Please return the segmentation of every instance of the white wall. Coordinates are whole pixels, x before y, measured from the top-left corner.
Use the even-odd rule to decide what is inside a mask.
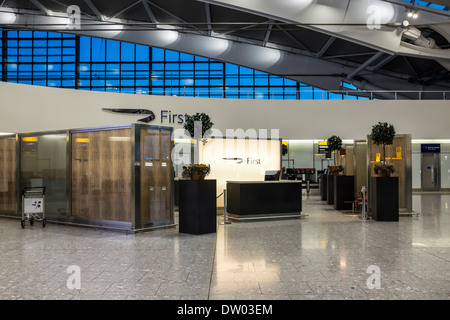
[[[149,124],[180,127],[180,124],[172,124],[167,121],[160,121],[161,110],[167,110],[174,114],[193,114],[197,112],[204,112],[210,115],[217,129],[223,132],[227,129],[279,129],[281,139],[321,139],[335,134],[344,139],[366,139],[371,127],[379,121],[393,123],[398,134],[412,134],[412,139],[450,139],[450,127],[447,122],[450,117],[449,101],[384,101],[290,100],[258,100],[218,99],[138,95],[128,94],[95,92],[14,84],[0,82],[0,132],[10,132],[17,133],[103,126],[134,123],[144,115],[134,115],[128,116],[104,112],[101,108],[149,108],[155,113],[156,119]]]

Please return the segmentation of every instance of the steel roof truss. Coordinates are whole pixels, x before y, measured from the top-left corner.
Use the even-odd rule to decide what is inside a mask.
[[[328,49],[333,43],[336,39],[336,37],[332,36],[330,36],[330,37],[317,54],[317,57],[322,57]]]
[[[210,6],[209,3],[205,3],[205,7],[207,23],[208,33],[209,37],[212,33],[211,14]]]
[[[271,19],[269,20],[269,24],[267,28],[267,29],[263,42],[263,46],[267,46],[266,45],[269,40],[271,32],[273,27],[273,22],[275,22]]]
[[[152,23],[157,23],[157,20],[147,0],[140,0],[140,1],[143,5],[149,18]]]
[[[95,14],[100,21],[102,21],[104,20],[104,16],[103,15],[98,9],[92,2],[91,0],[84,0],[84,1]]]
[[[347,79],[351,80],[367,67],[377,60],[383,55],[384,55],[384,52],[379,52],[375,54],[372,57],[367,60],[357,68],[350,74],[347,77]]]
[[[48,9],[41,3],[37,0],[31,0],[31,3],[35,6],[41,11],[45,14],[48,15],[52,14],[50,13],[52,12]]]
[[[169,11],[161,7],[150,1],[145,1],[148,3],[152,5],[170,16],[195,30],[199,31],[199,33],[204,34],[206,33],[204,32],[203,32],[193,25],[187,21],[183,19]]]
[[[290,33],[279,26],[279,25],[275,26],[284,33],[293,41],[302,49],[308,52],[310,52],[310,50],[302,43]]]

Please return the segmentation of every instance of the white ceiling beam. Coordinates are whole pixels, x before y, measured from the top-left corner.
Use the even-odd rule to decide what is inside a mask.
[[[405,4],[395,3],[379,0],[371,0],[370,4],[377,9],[375,13],[368,10],[367,1],[354,0],[338,1],[332,0],[310,1],[283,1],[263,0],[253,1],[231,0],[197,0],[204,2],[245,12],[296,25],[300,27],[316,31],[365,46],[372,49],[392,54],[398,53],[401,40],[400,23],[406,17]],[[423,7],[429,11],[421,10],[419,17],[414,23],[418,25],[429,25],[433,27],[448,22],[450,16],[449,12],[441,10],[433,10]],[[374,25],[379,19],[380,23],[378,27]],[[450,32],[446,34],[450,37]]]

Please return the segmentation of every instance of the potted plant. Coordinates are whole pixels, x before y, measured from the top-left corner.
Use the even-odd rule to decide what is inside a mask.
[[[339,175],[343,170],[343,166],[341,165],[337,165],[339,166],[330,166],[330,174],[335,175]]]
[[[210,130],[214,124],[211,120],[210,116],[204,113],[197,113],[194,115],[187,115],[183,127],[186,131],[187,130],[191,138],[196,139],[198,139],[198,136],[194,135],[198,132],[195,132],[195,123],[196,121],[200,121],[202,126],[201,132],[201,136],[200,140],[205,144],[210,134]]]
[[[188,176],[193,180],[204,180],[205,177],[210,174],[211,170],[210,165],[202,164],[195,164],[188,166],[188,167],[185,171],[186,176]]]
[[[372,140],[373,144],[378,146],[381,145],[383,146],[383,154],[380,160],[381,164],[374,166],[374,172],[380,176],[389,176],[396,171],[395,170],[394,166],[386,164],[386,145],[392,145],[396,134],[394,126],[385,122],[379,122],[372,127],[370,138]]]
[[[287,144],[282,143],[281,148],[281,152],[283,157],[284,156],[288,154],[288,148]]]
[[[333,174],[339,174],[343,171],[343,167],[342,166],[338,166],[336,162],[336,152],[342,149],[342,140],[339,136],[333,135],[327,139],[328,150],[330,153],[334,153],[334,166],[330,166],[330,173]]]
[[[209,174],[210,167],[205,165],[198,164],[200,158],[199,155],[199,141],[202,141],[203,144],[206,144],[211,132],[210,130],[214,124],[211,120],[210,116],[204,113],[197,113],[193,115],[186,115],[186,118],[183,127],[188,133],[191,138],[196,140],[196,143],[194,147],[194,157],[193,159],[194,165],[190,167],[193,170],[199,170],[199,173],[203,175],[203,181],[204,177],[203,173],[207,172]],[[199,129],[195,127],[197,121],[201,123],[201,132],[195,132],[199,130]],[[193,173],[187,176],[191,176],[196,172],[191,172]],[[204,166],[208,167],[207,171]]]

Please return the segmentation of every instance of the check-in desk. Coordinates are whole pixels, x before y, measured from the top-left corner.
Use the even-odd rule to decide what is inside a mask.
[[[282,217],[300,217],[302,209],[302,181],[294,180],[285,180],[283,181],[227,181],[227,212],[230,218],[239,219],[273,218]]]

